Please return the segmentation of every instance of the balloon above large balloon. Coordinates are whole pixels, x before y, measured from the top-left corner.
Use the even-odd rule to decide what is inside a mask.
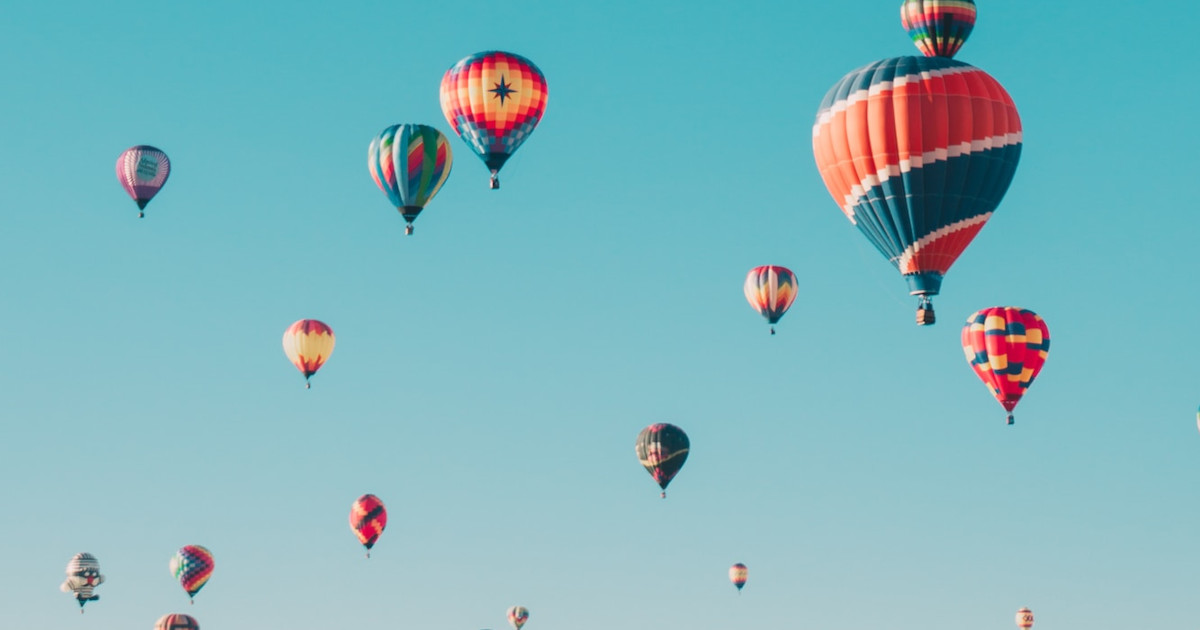
[[[729,577],[731,581],[737,588],[740,594],[742,589],[747,582],[748,578],[748,569],[746,565],[742,563],[736,563],[729,568]]]
[[[370,558],[370,551],[377,541],[386,526],[387,520],[387,512],[382,501],[373,494],[365,494],[358,498],[352,505],[349,518],[351,528],[361,543],[367,551],[366,556]]]
[[[212,554],[204,547],[197,545],[188,545],[181,548],[170,561],[169,568],[172,575],[179,581],[181,586],[192,600],[209,580],[215,566]]]
[[[544,74],[529,60],[516,54],[499,51],[486,51],[464,58],[446,72],[441,82],[440,97],[443,113],[453,129],[484,162],[491,173],[490,186],[493,190],[499,187],[498,173],[505,163],[534,130],[545,112],[548,90]]]
[[[992,307],[975,312],[969,317],[961,332],[962,345],[968,363],[1008,413],[1008,424],[1013,424],[1013,410],[1041,370],[1048,355],[1050,340],[1048,329],[1041,317],[1031,311],[1014,307]]]
[[[972,32],[976,19],[976,7],[973,0],[905,0],[901,7],[901,23],[919,50],[926,56],[953,57],[958,51]]]
[[[185,614],[167,614],[160,618],[156,623],[155,630],[199,630],[200,627],[195,618]]]
[[[150,201],[164,186],[170,174],[170,161],[164,152],[154,147],[146,145],[138,145],[125,150],[118,158],[116,164],[116,174],[123,188],[136,203],[139,209],[139,218],[144,217],[144,209]]]
[[[688,457],[690,444],[686,433],[678,427],[664,422],[648,426],[639,433],[635,447],[635,451],[639,460],[662,490],[661,497],[665,499],[667,487],[680,470]]]
[[[83,608],[88,601],[95,601],[99,600],[99,595],[93,594],[93,589],[104,582],[105,578],[100,572],[100,568],[97,558],[89,553],[80,553],[73,556],[66,567],[66,580],[59,586],[63,592],[73,593],[80,607],[80,612],[84,613]]]
[[[376,184],[387,196],[389,200],[401,213],[407,223],[406,234],[413,234],[412,223],[427,204],[438,192],[450,174],[453,158],[447,138],[435,128],[420,124],[402,124],[388,127],[371,141],[368,151],[368,165],[370,173]]]
[[[1034,625],[1034,616],[1030,609],[1023,607],[1016,612],[1016,625],[1023,630],[1027,630]]]
[[[757,267],[749,271],[744,284],[744,291],[746,298],[753,308],[768,321],[771,334],[775,334],[774,326],[787,311],[796,299],[798,288],[796,277],[792,271],[782,266],[769,265]]]
[[[335,336],[331,328],[323,322],[313,319],[303,319],[295,322],[286,329],[282,341],[286,356],[306,378],[306,389],[311,387],[309,380],[323,365],[334,350]]]
[[[507,617],[510,624],[516,630],[521,630],[522,626],[526,623],[529,617],[529,612],[527,608],[523,606],[511,606],[507,612]]]
[[[1022,147],[1022,125],[1012,98],[996,80],[978,68],[944,57],[900,57],[879,61],[850,72],[829,91],[819,108],[813,130],[813,147],[816,163],[827,188],[846,216],[907,280],[911,294],[919,297],[917,324],[935,323],[931,297],[938,294],[944,275],[996,210],[1014,175]]]

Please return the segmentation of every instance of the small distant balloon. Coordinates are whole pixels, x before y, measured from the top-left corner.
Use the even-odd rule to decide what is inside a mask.
[[[1034,625],[1034,616],[1030,609],[1023,607],[1016,612],[1016,625],[1023,630],[1027,630]]]
[[[796,275],[786,267],[771,265],[755,267],[748,273],[744,285],[744,293],[751,306],[768,321],[771,334],[775,334],[774,326],[792,305],[798,294]]]
[[[171,560],[169,566],[170,572],[179,582],[181,586],[192,600],[209,580],[213,572],[215,565],[213,555],[204,547],[197,545],[188,545],[181,548]]]
[[[385,528],[387,521],[387,512],[383,503],[379,498],[372,494],[364,494],[352,504],[349,517],[350,525],[357,538],[367,551],[366,556],[370,558],[370,551],[375,544]]]
[[[95,601],[99,600],[99,595],[93,594],[93,589],[104,582],[105,578],[100,572],[100,568],[97,558],[89,553],[79,553],[72,557],[66,567],[67,578],[60,586],[60,590],[67,593],[73,593],[80,607],[80,612],[84,613],[83,608],[88,601]]]
[[[661,497],[665,499],[665,491],[667,487],[683,466],[688,456],[690,444],[686,433],[678,427],[664,422],[648,426],[639,433],[635,447],[635,451],[639,461],[662,490]]]
[[[156,622],[155,630],[199,630],[200,626],[194,618],[188,615],[175,613],[165,615]]]
[[[164,152],[154,147],[146,145],[138,145],[125,150],[118,158],[116,164],[116,174],[123,188],[136,203],[139,209],[139,218],[144,216],[144,209],[150,201],[164,186],[170,174],[170,160]]]
[[[323,322],[313,319],[303,319],[295,322],[286,329],[283,338],[283,348],[287,357],[304,376],[306,381],[306,388],[312,387],[308,380],[325,364],[335,347],[335,336],[331,328]]]
[[[729,575],[730,581],[736,586],[739,593],[747,582],[748,576],[748,570],[746,565],[742,563],[736,563],[729,568]]]
[[[968,363],[1008,413],[1008,424],[1013,424],[1013,410],[1044,366],[1050,345],[1050,337],[1047,326],[1040,316],[1030,310],[1014,307],[992,307],[975,312],[969,317],[961,332],[962,347]]]
[[[951,58],[956,54],[972,32],[976,19],[977,10],[973,0],[906,0],[901,7],[901,23],[919,50],[927,57],[942,57]]]
[[[517,630],[521,630],[529,618],[529,612],[527,608],[523,606],[513,606],[508,609],[507,614],[508,620],[511,626]]]

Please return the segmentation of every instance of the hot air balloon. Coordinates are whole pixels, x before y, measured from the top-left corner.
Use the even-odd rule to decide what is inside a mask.
[[[526,623],[529,617],[529,610],[523,606],[511,606],[507,612],[508,622],[517,630],[521,630],[522,626]]]
[[[973,0],[906,0],[901,7],[901,23],[919,50],[926,56],[952,57],[956,54],[973,30],[976,18],[976,7]]]
[[[370,551],[382,533],[387,523],[387,513],[383,503],[379,498],[372,494],[365,494],[358,498],[352,505],[349,518],[351,528],[361,543],[367,551],[366,556],[370,558]]]
[[[451,127],[484,162],[491,173],[490,188],[499,188],[498,173],[505,163],[533,131],[544,114],[548,93],[546,80],[540,70],[528,59],[512,53],[497,51],[489,51],[475,54],[461,60],[446,72],[441,82],[440,99],[443,112]]]
[[[978,68],[945,57],[900,57],[878,61],[850,72],[829,91],[819,108],[813,130],[814,157],[825,185],[846,216],[907,280],[911,294],[919,297],[917,324],[935,323],[931,297],[938,294],[944,275],[996,210],[1014,175],[1022,147],[1022,129],[1017,110],[1010,96],[996,80]]]
[[[71,558],[66,567],[67,578],[60,586],[60,590],[69,593],[73,593],[80,607],[80,613],[84,613],[83,606],[90,601],[98,601],[99,595],[93,595],[93,589],[104,582],[105,578],[100,572],[100,567],[97,558],[89,553],[79,553]]]
[[[1033,626],[1034,622],[1034,618],[1033,614],[1029,608],[1025,608],[1023,607],[1016,612],[1016,625],[1023,630],[1027,630]]]
[[[795,300],[798,291],[796,278],[793,272],[782,266],[767,265],[757,267],[749,271],[744,284],[744,292],[747,300],[756,311],[766,319],[770,326],[770,334],[775,335],[774,326],[787,311]]]
[[[671,424],[659,423],[648,426],[639,433],[635,447],[638,459],[662,489],[661,497],[665,498],[666,488],[682,467],[687,458],[690,446],[688,438],[683,430]]]
[[[411,235],[413,231],[412,223],[428,202],[435,196],[450,174],[453,159],[448,140],[441,132],[432,127],[420,124],[402,124],[388,127],[370,142],[368,153],[369,172],[377,185],[400,212],[406,221],[406,234]]]
[[[189,615],[176,613],[164,615],[156,623],[155,630],[199,630],[200,627],[197,621]]]
[[[170,561],[169,568],[171,573],[180,583],[194,604],[194,597],[210,579],[215,565],[212,554],[204,547],[197,545],[188,545],[181,548]]]
[[[331,328],[321,321],[310,319],[303,319],[295,322],[286,329],[283,338],[283,348],[288,359],[303,373],[306,380],[306,388],[310,388],[309,378],[318,371],[330,356],[335,346],[335,336]]]
[[[144,208],[165,184],[170,173],[170,162],[166,154],[157,148],[146,145],[138,145],[125,150],[118,158],[116,164],[116,174],[123,188],[136,203],[139,209],[139,218],[144,217]]]
[[[1030,310],[1013,307],[992,307],[975,312],[969,317],[961,332],[962,345],[968,363],[1008,413],[1008,424],[1013,424],[1013,410],[1045,364],[1050,344],[1050,338],[1047,326],[1040,316]]]
[[[742,563],[736,563],[730,567],[729,572],[730,581],[737,587],[739,594],[747,581],[748,577],[748,570],[746,565]]]

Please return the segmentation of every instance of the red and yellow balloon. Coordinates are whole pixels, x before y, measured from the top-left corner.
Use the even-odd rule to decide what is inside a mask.
[[[319,370],[331,355],[335,345],[335,336],[333,331],[326,323],[313,319],[303,319],[295,322],[287,328],[283,336],[283,348],[287,357],[306,378],[306,388],[312,387],[308,379]]]
[[[1027,309],[997,306],[980,310],[969,317],[961,332],[962,345],[968,363],[1008,413],[1008,424],[1013,424],[1013,410],[1041,370],[1048,355],[1050,338],[1047,326],[1040,316]]]

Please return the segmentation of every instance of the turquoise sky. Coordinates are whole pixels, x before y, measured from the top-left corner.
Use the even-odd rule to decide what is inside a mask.
[[[509,605],[529,607],[528,630],[798,628],[923,630],[1010,629],[1019,606],[1033,608],[1039,628],[1193,630],[1200,619],[1200,457],[1195,240],[1200,221],[1188,193],[1200,171],[1195,3],[981,1],[976,31],[957,58],[985,69],[1010,91],[1023,118],[1025,146],[1013,185],[993,219],[945,278],[935,327],[917,328],[904,280],[846,220],[823,186],[811,155],[811,124],[824,93],[848,71],[880,58],[916,53],[899,24],[898,1],[883,2],[253,2],[12,2],[0,23],[0,322],[8,332],[0,372],[0,629],[149,630],[163,613],[192,613],[205,630],[372,628],[502,629]],[[510,50],[537,62],[550,84],[546,118],[488,191],[486,169],[456,137],[451,177],[409,236],[365,168],[369,140],[391,123],[428,123],[449,133],[436,92],[443,72],[461,58],[486,49]],[[1006,427],[1003,411],[964,362],[958,330],[969,313],[992,304],[1028,307],[1046,318],[1053,341],[1048,364]],[[633,454],[636,433],[651,422],[674,422],[691,436],[692,454],[664,500]],[[773,338],[741,295],[745,271],[758,264],[785,264],[799,275],[803,292]],[[142,221],[112,173],[119,152],[144,142],[171,155],[173,175]],[[308,392],[279,347],[283,330],[298,318],[321,318],[337,331],[337,349]],[[216,572],[191,607],[166,565],[183,544],[203,544],[216,554]],[[391,521],[368,561],[346,523],[351,501],[369,491],[387,503]],[[58,586],[71,555],[95,553],[107,579],[84,616]],[[749,565],[749,582],[740,597],[725,575],[734,561]]]

